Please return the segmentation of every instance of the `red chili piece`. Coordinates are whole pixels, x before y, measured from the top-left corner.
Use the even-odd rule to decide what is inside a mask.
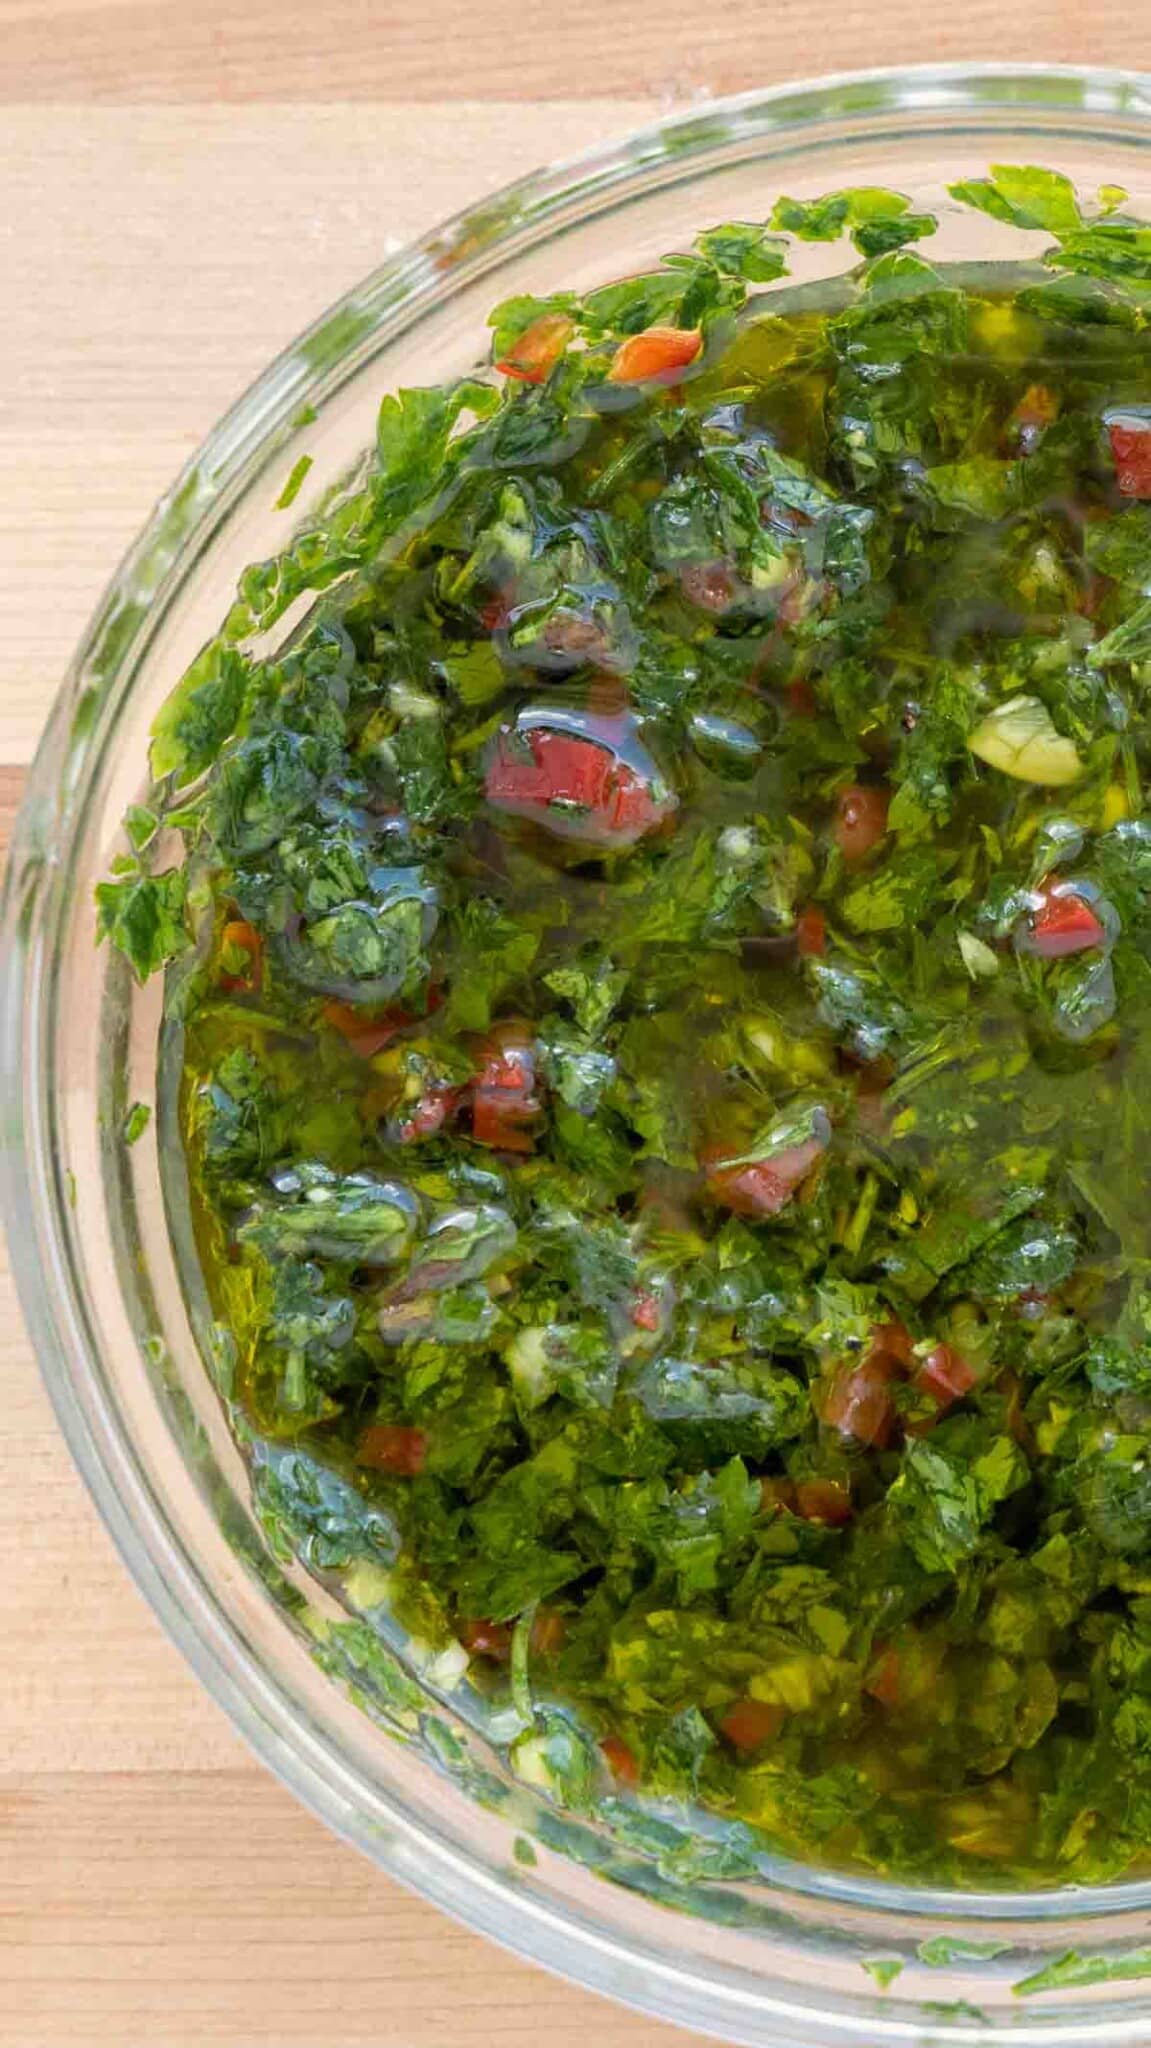
[[[536,1091],[536,1065],[533,1045],[527,1025],[509,1022],[492,1035],[473,1092],[473,1135],[477,1142],[501,1150],[528,1154],[534,1149],[536,1125],[542,1111],[542,1102]]]
[[[1117,487],[1122,495],[1139,499],[1151,498],[1151,420],[1144,421],[1128,418],[1108,421],[1108,434],[1115,467]]]
[[[721,615],[731,607],[735,594],[735,583],[731,572],[724,562],[714,561],[703,563],[689,563],[682,566],[679,573],[680,585],[687,600],[713,615]]]
[[[458,1629],[459,1640],[471,1654],[483,1656],[497,1662],[504,1663],[510,1660],[512,1645],[512,1627],[507,1623],[481,1619],[474,1619],[463,1622]]]
[[[819,1478],[799,1481],[796,1486],[796,1506],[799,1516],[805,1520],[823,1523],[830,1527],[843,1526],[853,1518],[854,1510],[849,1490],[837,1481]]]
[[[510,613],[511,605],[507,595],[501,593],[486,601],[480,609],[480,621],[487,632],[493,633],[505,625]]]
[[[356,1463],[397,1476],[413,1477],[423,1469],[427,1457],[428,1439],[426,1432],[416,1427],[396,1424],[376,1424],[368,1427],[362,1434],[356,1449]]]
[[[1028,950],[1045,959],[1058,959],[1102,945],[1106,936],[1103,924],[1087,901],[1066,885],[1043,885],[1039,892],[1040,903],[1030,914],[1026,943]]]
[[[977,1375],[967,1361],[949,1344],[941,1343],[932,1348],[916,1376],[914,1384],[919,1389],[930,1392],[939,1399],[941,1405],[948,1405],[966,1397],[977,1383]]]
[[[899,1656],[894,1650],[882,1651],[864,1680],[863,1690],[885,1708],[894,1709],[900,1705],[902,1694],[902,1676]]]
[[[707,1186],[714,1198],[736,1214],[754,1218],[777,1214],[786,1204],[825,1150],[825,1142],[814,1136],[763,1161],[725,1165],[722,1156],[707,1164]]]
[[[908,1434],[919,1436],[927,1434],[948,1408],[971,1392],[977,1382],[977,1375],[965,1359],[950,1345],[941,1342],[933,1348],[914,1375],[913,1384],[916,1391],[930,1398],[935,1403],[935,1412],[930,1416],[908,1424]]]
[[[324,1018],[346,1041],[351,1049],[365,1059],[369,1059],[385,1048],[398,1033],[412,1024],[412,1016],[401,1010],[390,1010],[374,1015],[352,1003],[334,999],[323,1003]]]
[[[523,331],[496,365],[497,371],[516,380],[534,384],[542,383],[561,358],[574,331],[574,323],[566,314],[543,314]]]
[[[835,839],[847,861],[854,862],[863,859],[886,834],[890,799],[887,790],[873,785],[851,785],[839,793],[833,830]]]
[[[617,351],[608,373],[608,382],[624,383],[670,380],[695,360],[702,348],[702,336],[698,329],[682,330],[674,327],[655,325],[624,341]]]
[[[449,1116],[457,1109],[465,1092],[463,1088],[444,1085],[432,1087],[424,1091],[407,1114],[397,1120],[394,1129],[389,1132],[401,1144],[414,1143],[440,1132]]]
[[[906,1376],[913,1354],[911,1337],[900,1322],[873,1326],[871,1349],[860,1362],[841,1366],[833,1379],[822,1403],[822,1420],[843,1435],[871,1448],[884,1448],[893,1437],[897,1416],[891,1393],[892,1382]]]
[[[649,1292],[635,1296],[631,1311],[631,1320],[635,1326],[645,1331],[654,1333],[659,1329],[661,1320],[660,1304],[657,1297]]]
[[[601,1740],[599,1747],[610,1770],[618,1782],[630,1789],[639,1783],[640,1772],[638,1760],[629,1745],[618,1735],[608,1735]]]
[[[778,1734],[786,1718],[786,1709],[777,1704],[746,1698],[735,1703],[725,1712],[719,1724],[721,1734],[737,1749],[746,1752],[755,1752]]]
[[[537,726],[514,736],[500,734],[486,771],[486,795],[495,807],[538,823],[563,836],[610,848],[630,845],[663,822],[677,806],[673,795],[657,798],[649,781],[603,744],[564,732]]]
[[[251,992],[259,987],[262,979],[262,942],[259,934],[251,924],[244,920],[235,919],[225,924],[221,936],[221,950],[224,957],[246,956],[246,964],[233,971],[222,969],[218,978],[221,988],[230,992]]]

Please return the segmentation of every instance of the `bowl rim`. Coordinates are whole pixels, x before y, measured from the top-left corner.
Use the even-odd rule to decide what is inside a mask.
[[[305,397],[322,404],[389,338],[514,254],[555,232],[573,195],[597,212],[668,170],[669,144],[719,121],[729,144],[771,133],[801,138],[806,124],[846,117],[863,125],[894,115],[1001,117],[1086,140],[1132,122],[1122,140],[1151,149],[1151,73],[1091,66],[961,62],[833,73],[702,102],[520,177],[409,243],[336,300],[263,370],[221,418],[157,504],[114,573],[63,681],[28,776],[0,896],[0,1083],[15,1107],[0,1146],[0,1195],[18,1293],[40,1368],[72,1457],[132,1577],[199,1678],[258,1757],[322,1820],[402,1882],[503,1947],[648,2014],[753,2043],[862,2044],[867,2036],[914,2046],[924,2038],[920,2022],[891,2015],[824,2017],[757,1982],[748,1990],[688,1961],[669,1961],[533,1898],[396,1807],[392,1840],[355,1825],[355,1773],[329,1744],[316,1742],[244,1647],[216,1595],[172,1542],[109,1409],[94,1399],[86,1333],[54,1227],[68,1197],[50,1152],[51,1125],[33,1071],[46,1032],[43,933],[35,933],[28,969],[15,969],[22,882],[28,867],[56,863],[67,849],[93,738],[114,700],[117,665],[107,654],[131,593],[147,593],[136,637],[162,609],[177,568],[275,447]],[[1151,1906],[1151,1880],[1078,1890],[988,1895],[877,1886],[903,1905],[1031,1924],[1072,1911],[1108,1915]],[[1071,2031],[1047,2024],[984,2027],[981,2038],[994,2048],[1011,2043],[1131,2044],[1134,2008],[1063,2012]],[[341,319],[359,334],[318,371],[318,345]],[[75,709],[102,673],[109,681],[83,734],[74,732]],[[689,176],[708,160],[703,143],[680,158]],[[834,1903],[834,1876],[820,1894]]]

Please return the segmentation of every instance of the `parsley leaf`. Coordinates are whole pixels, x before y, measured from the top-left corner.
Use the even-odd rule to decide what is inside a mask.
[[[156,875],[145,872],[133,862],[114,879],[96,884],[99,939],[107,939],[126,957],[139,984],[182,952],[190,943],[184,920],[186,880],[182,869],[170,869]]]

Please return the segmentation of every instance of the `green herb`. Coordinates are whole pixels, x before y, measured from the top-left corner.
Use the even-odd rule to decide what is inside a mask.
[[[857,248],[867,257],[878,256],[935,233],[938,224],[934,215],[913,213],[906,196],[881,188],[856,188],[826,195],[815,201],[805,203],[783,198],[776,204],[771,225],[795,234],[802,240],[831,241],[848,230]]]
[[[1010,1951],[1011,1943],[990,1940],[982,1941],[941,1935],[919,1943],[917,1951],[920,1961],[931,1967],[943,1968],[968,1961],[992,1960]]]
[[[1151,1951],[1144,1950],[1118,1956],[1082,1955],[1070,1950],[1056,1961],[1013,1986],[1014,1995],[1024,1997],[1050,1991],[1087,1988],[1099,1983],[1132,1981],[1151,1976]]]
[[[406,1630],[415,1669],[485,1699],[518,1776],[571,1816],[540,1835],[601,1865],[608,1831],[655,1888],[754,1877],[774,1854],[962,1888],[1107,1882],[1144,1867],[1151,1842],[1151,1244],[1142,1167],[1151,1143],[1151,329],[1151,233],[1115,188],[1080,195],[1060,172],[1004,165],[953,186],[954,201],[1030,240],[1012,265],[928,262],[937,220],[883,187],[777,200],[769,221],[723,221],[639,276],[505,302],[491,315],[491,372],[386,396],[354,484],[322,498],[276,557],[245,569],[232,608],[162,707],[121,855],[97,890],[97,926],[141,981],[173,962],[166,1003],[182,1049],[178,1115],[209,1309],[208,1368],[251,1467],[257,1511],[277,1556],[325,1576],[358,1617],[324,1636],[325,1665],[461,1774],[467,1751],[391,1647]],[[795,245],[842,241],[853,268],[820,285],[785,283]],[[1067,1957],[1024,1989],[1138,1974],[1147,1958]],[[995,1960],[1003,1944],[939,1935],[918,1951],[928,1968]],[[326,324],[306,346],[318,363],[361,334],[362,312]],[[862,1965],[886,1989],[901,1965],[880,1955]]]
[[[189,941],[183,917],[186,885],[183,871],[174,868],[152,876],[135,863],[126,860],[116,863],[115,878],[97,885],[96,897],[99,937],[108,939],[126,957],[138,982],[142,982],[185,949]]]
[[[124,1118],[122,1126],[122,1132],[125,1144],[129,1146],[134,1145],[148,1127],[152,1114],[150,1106],[140,1101],[131,1105]]]
[[[1078,233],[1083,224],[1075,189],[1067,176],[1043,168],[999,165],[992,168],[990,179],[961,182],[950,187],[951,195],[967,205],[977,207],[996,218],[1023,228],[1042,229],[1061,237]]]
[[[888,1511],[917,1560],[928,1573],[952,1572],[977,1549],[982,1529],[998,1503],[1027,1481],[1027,1464],[1008,1438],[995,1438],[973,1458],[968,1443],[960,1441],[951,1455],[954,1439],[948,1433],[946,1449],[919,1442],[907,1446],[902,1471],[888,1494]]]
[[[873,1978],[881,1991],[887,1990],[901,1975],[905,1966],[900,1959],[870,1958],[864,1960],[860,1966]]]
[[[314,457],[302,455],[294,465],[276,503],[276,509],[287,509],[294,503],[313,464]]]

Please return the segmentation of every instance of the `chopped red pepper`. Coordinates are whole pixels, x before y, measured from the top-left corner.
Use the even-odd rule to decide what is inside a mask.
[[[364,1430],[357,1445],[355,1456],[358,1464],[398,1476],[413,1477],[424,1468],[428,1446],[427,1433],[417,1427],[395,1424],[374,1424]]]
[[[822,1418],[825,1423],[858,1442],[874,1448],[885,1448],[893,1436],[898,1415],[891,1394],[892,1382],[906,1375],[913,1355],[910,1336],[901,1322],[873,1326],[871,1349],[858,1363],[845,1362],[837,1371],[822,1401]]]
[[[1039,904],[1030,912],[1027,932],[1024,941],[1027,950],[1044,959],[1058,959],[1102,945],[1106,937],[1105,927],[1089,903],[1068,884],[1045,885],[1038,890]]]
[[[457,1631],[461,1643],[472,1654],[482,1656],[502,1664],[510,1660],[512,1645],[512,1628],[508,1623],[479,1619],[462,1622]]]
[[[852,862],[862,859],[886,834],[890,795],[885,789],[872,785],[852,785],[839,792],[834,829],[834,837],[846,860]]]
[[[891,1382],[896,1375],[895,1361],[873,1354],[854,1366],[840,1368],[823,1401],[822,1418],[830,1426],[860,1443],[875,1448],[883,1448],[891,1441],[897,1414],[889,1391]]]
[[[477,1143],[499,1150],[526,1154],[534,1150],[536,1124],[539,1113],[538,1102],[499,1096],[491,1092],[477,1090],[473,1100],[473,1135]]]
[[[472,1100],[472,1129],[477,1142],[499,1150],[528,1153],[534,1149],[536,1129],[543,1105],[536,1091],[536,1061],[530,1029],[526,1024],[513,1021],[500,1026],[488,1041],[482,1066],[474,1084]]]
[[[225,923],[221,935],[221,950],[222,962],[232,962],[228,967],[221,965],[219,980],[220,987],[230,992],[250,992],[259,987],[262,979],[262,939],[255,929],[248,921],[235,919]],[[245,956],[243,965],[239,956]]]
[[[610,662],[611,656],[611,641],[602,622],[593,617],[586,617],[558,610],[548,619],[541,636],[543,645],[554,654],[570,657],[576,665]]]
[[[501,1025],[493,1035],[477,1080],[477,1087],[522,1095],[531,1093],[535,1085],[535,1054],[530,1029],[526,1024],[514,1022]]]
[[[863,1690],[885,1708],[894,1709],[900,1705],[902,1696],[902,1675],[900,1657],[891,1649],[880,1652],[864,1679]]]
[[[620,1737],[614,1734],[604,1737],[600,1742],[599,1747],[610,1770],[618,1782],[630,1789],[639,1783],[640,1773],[639,1762],[629,1745]]]
[[[520,381],[535,384],[543,382],[561,358],[574,331],[574,321],[563,313],[549,313],[542,315],[524,329],[495,367],[503,374]]]
[[[386,1047],[396,1035],[414,1021],[407,1013],[395,1009],[375,1013],[349,1002],[332,999],[323,1004],[324,1019],[346,1040],[352,1051],[369,1060]]]
[[[735,594],[735,581],[731,571],[722,561],[687,563],[680,568],[679,579],[682,590],[689,602],[714,615],[721,615],[731,608]]]
[[[872,1350],[893,1359],[904,1370],[910,1370],[914,1361],[914,1340],[904,1324],[898,1320],[893,1320],[872,1326]]]
[[[722,1155],[706,1164],[708,1190],[715,1199],[736,1214],[749,1217],[762,1217],[776,1214],[786,1205],[827,1147],[823,1139],[813,1136],[801,1143],[785,1149],[765,1160],[725,1164]]]
[[[913,1384],[917,1391],[930,1395],[935,1400],[940,1411],[965,1398],[977,1384],[977,1375],[960,1353],[947,1343],[939,1343],[931,1350],[915,1375]]]
[[[641,1293],[634,1298],[631,1310],[631,1320],[636,1327],[649,1332],[657,1332],[661,1322],[661,1306],[656,1295],[649,1293]]]
[[[465,1089],[444,1084],[427,1088],[404,1115],[396,1119],[394,1126],[388,1134],[401,1144],[414,1143],[438,1133],[463,1099]]]
[[[824,955],[827,949],[826,920],[823,912],[817,906],[809,905],[800,912],[796,921],[796,941],[799,954],[803,957],[816,957]]]
[[[1117,487],[1122,495],[1139,499],[1151,498],[1151,418],[1129,415],[1107,421],[1109,440],[1115,466]]]
[[[698,358],[702,345],[702,335],[698,329],[684,330],[669,326],[655,325],[624,341],[617,351],[608,373],[608,381],[622,383],[672,379]]]
[[[843,1526],[853,1518],[854,1511],[849,1489],[835,1480],[814,1478],[799,1481],[796,1486],[796,1505],[799,1516],[805,1520],[821,1522],[831,1527]]]
[[[778,1704],[760,1701],[749,1697],[736,1702],[726,1710],[719,1724],[720,1732],[736,1749],[746,1752],[758,1750],[778,1734],[786,1718],[786,1709]]]
[[[486,795],[495,807],[546,827],[556,834],[611,849],[630,845],[666,820],[677,807],[673,793],[658,793],[652,782],[606,744],[559,729],[535,726],[499,735],[486,770]]]
[[[787,709],[792,716],[806,718],[815,716],[818,711],[818,703],[813,686],[807,679],[801,677],[793,680],[787,685],[786,694]]]

